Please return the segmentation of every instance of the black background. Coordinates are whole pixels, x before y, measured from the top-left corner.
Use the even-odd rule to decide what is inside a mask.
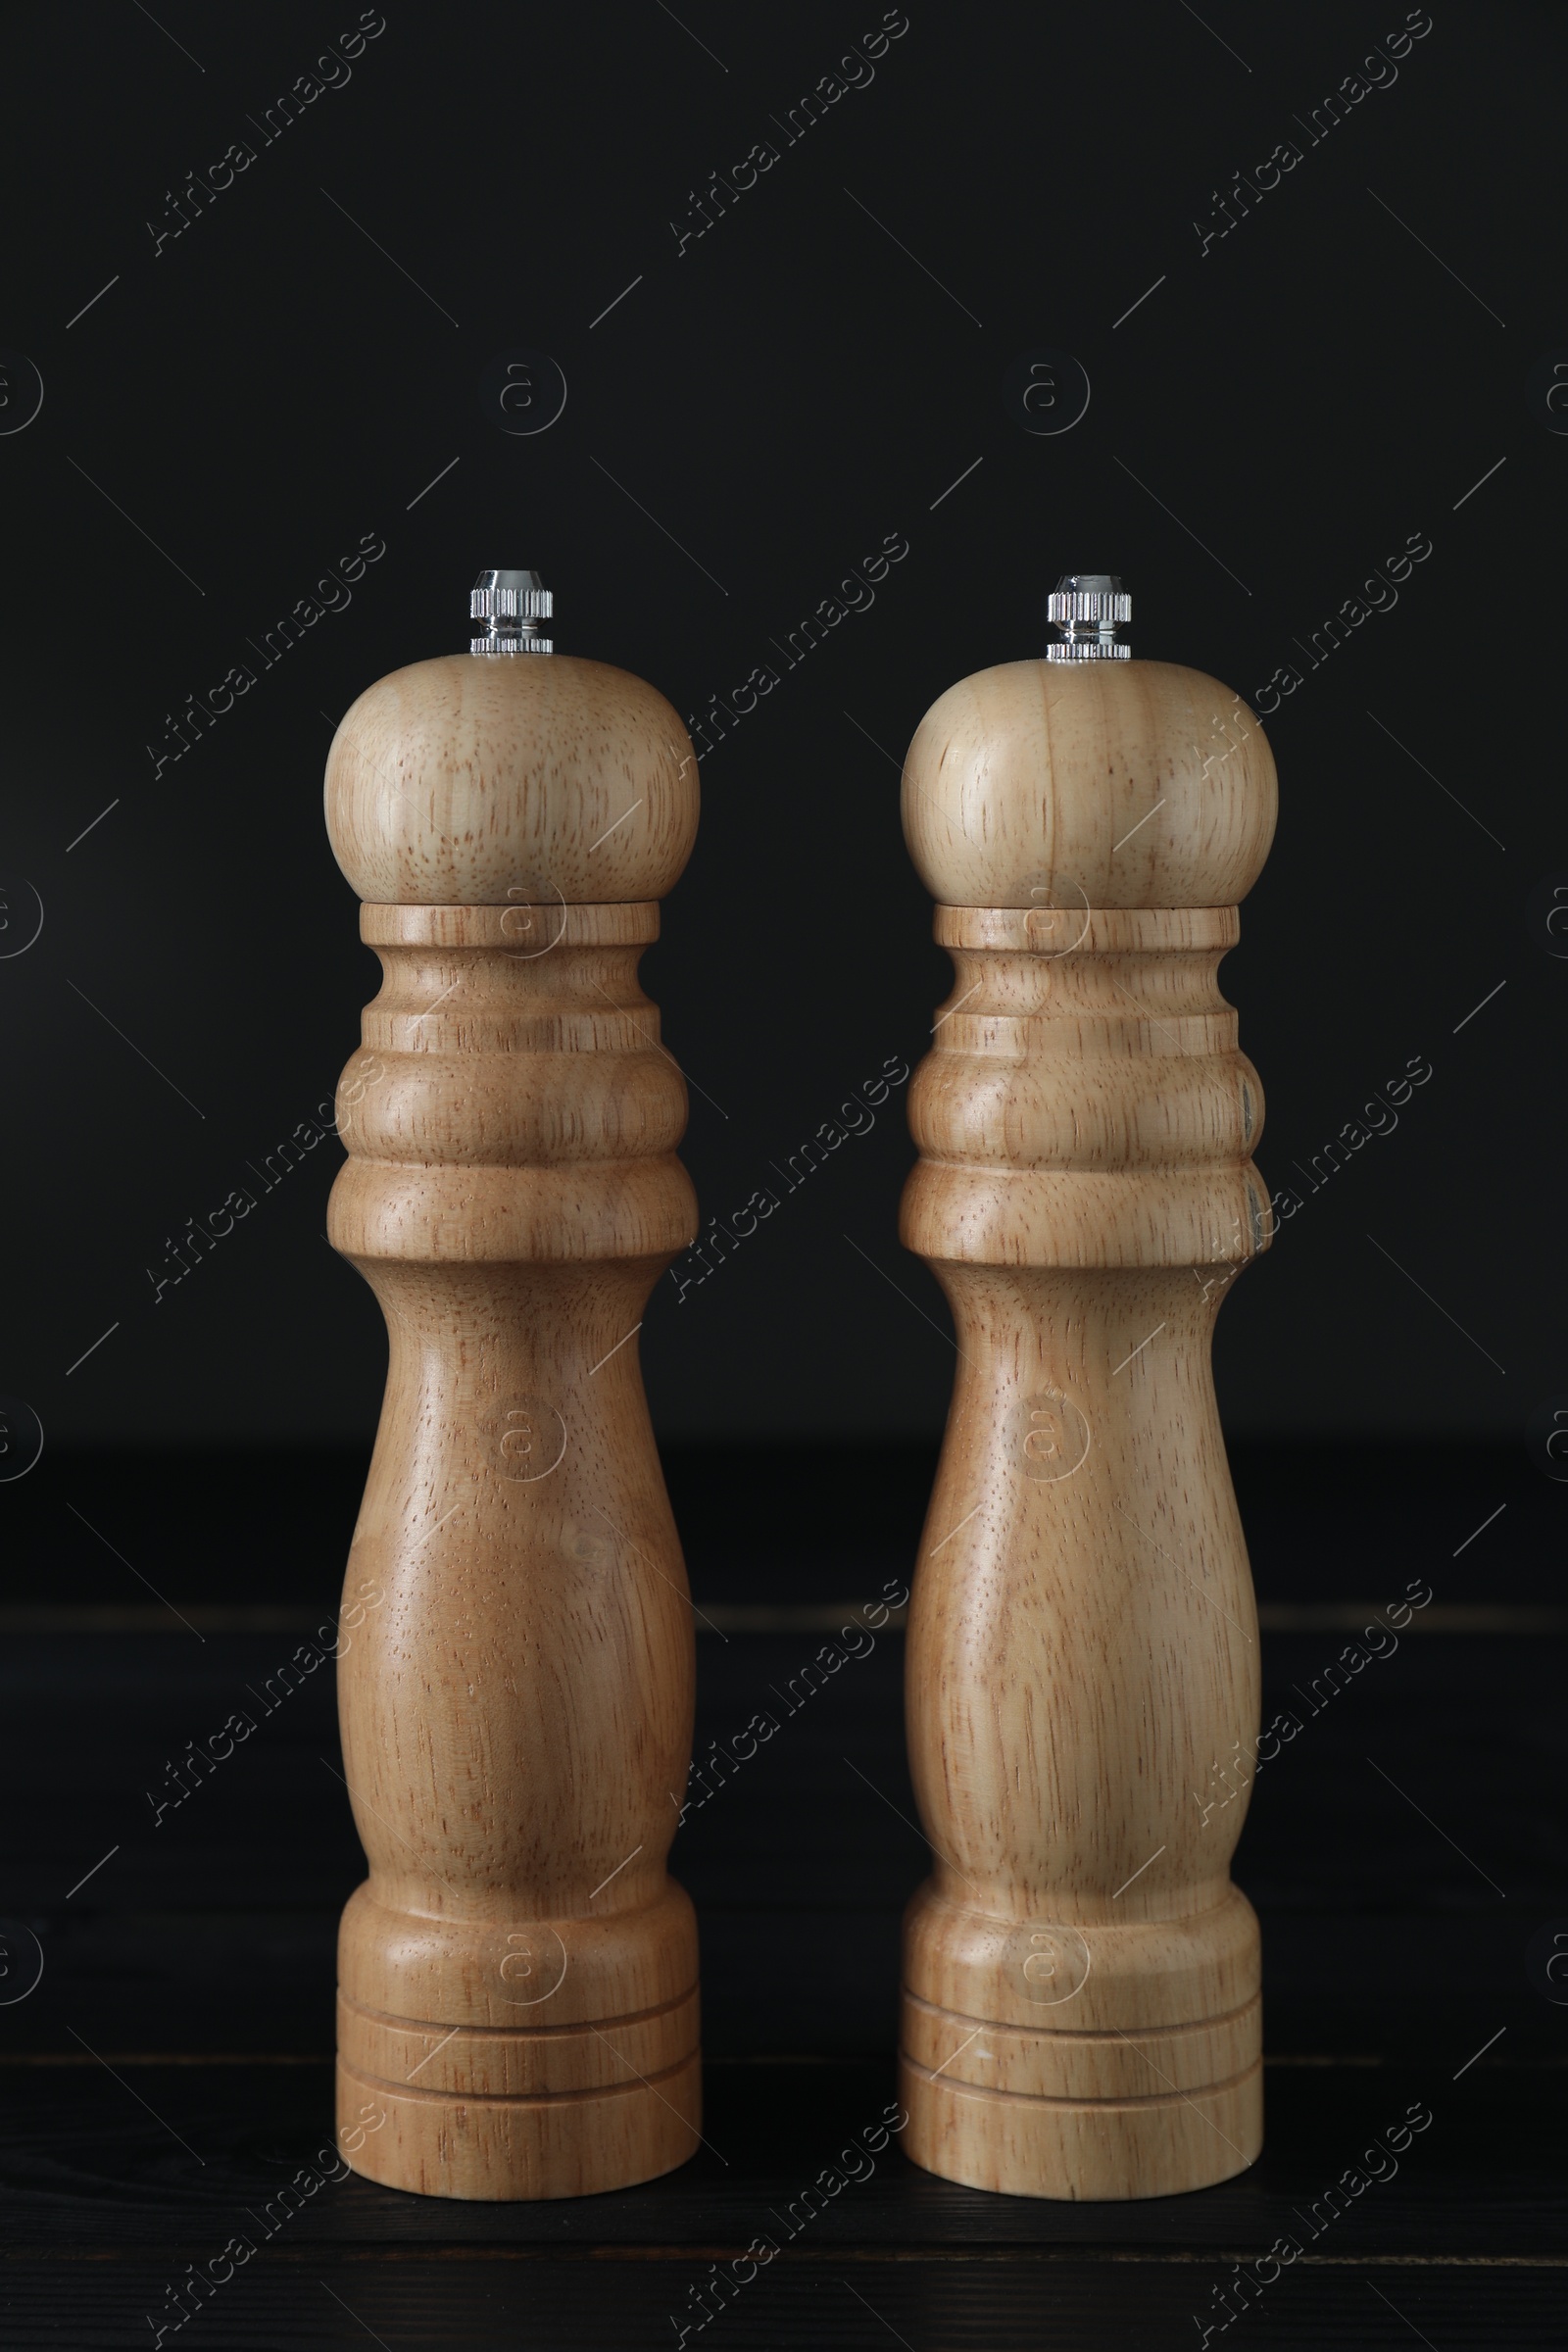
[[[483,563],[537,564],[557,594],[557,645],[636,670],[700,714],[892,531],[911,549],[876,593],[704,760],[702,835],[644,973],[694,1089],[686,1155],[705,1210],[725,1216],[889,1054],[917,1057],[950,980],[898,828],[896,768],[920,713],[958,675],[1041,649],[1043,595],[1063,568],[1118,567],[1135,593],[1134,652],[1207,668],[1250,700],[1290,662],[1305,682],[1267,723],[1281,772],[1281,827],[1225,978],[1270,1101],[1259,1164],[1305,1202],[1220,1320],[1220,1398],[1233,1436],[1488,1436],[1513,1445],[1561,1375],[1553,1085],[1567,969],[1532,940],[1530,892],[1567,864],[1552,662],[1564,615],[1554,570],[1568,449],[1526,405],[1529,368],[1568,339],[1553,220],[1566,24],[1548,8],[1443,9],[1382,87],[1313,145],[1300,122],[1405,15],[1357,5],[1272,12],[914,10],[868,80],[788,146],[780,122],[881,12],[666,10],[650,6],[489,14],[396,5],[340,86],[266,145],[256,123],[356,12],[41,11],[11,27],[4,342],[42,372],[42,413],[1,444],[6,878],[42,894],[43,934],[1,968],[10,1132],[7,1309],[0,1386],[39,1413],[51,1446],[366,1442],[377,1412],[384,1340],[374,1301],[321,1240],[330,1142],[156,1308],[147,1268],[331,1092],[375,975],[323,833],[319,783],[332,722],[375,676],[466,640],[466,591]],[[681,1303],[661,1285],[642,1341],[657,1428],[673,1440],[934,1437],[952,1376],[937,1287],[895,1239],[908,1146],[898,1097],[716,1279]],[[388,552],[187,756],[153,774],[169,712],[201,696],[368,531]],[[1093,384],[1083,421],[1057,438],[1026,435],[1003,407],[1007,365],[1043,347],[1075,353]],[[485,364],[519,347],[555,355],[569,397],[549,432],[509,438],[480,410]],[[1400,1119],[1313,1196],[1295,1173],[1414,1054],[1435,1070]],[[1314,670],[1298,647],[1413,532],[1433,542],[1398,597]],[[695,194],[763,138],[780,161],[681,252]],[[239,138],[257,161],[154,255],[172,196]],[[1214,194],[1293,136],[1303,161],[1222,239]]]
[[[958,676],[1042,650],[1044,595],[1065,569],[1118,568],[1135,594],[1134,652],[1207,669],[1255,704],[1285,663],[1303,681],[1266,721],[1282,777],[1280,833],[1222,975],[1270,1102],[1259,1166],[1303,1202],[1220,1316],[1215,1369],[1261,1608],[1264,1703],[1307,1718],[1255,1785],[1234,1870],[1263,1923],[1268,2140],[1243,2178],[1196,2196],[1105,2207],[984,2196],[890,2156],[701,2341],[1085,2352],[1193,2342],[1196,2318],[1411,2100],[1435,2114],[1414,2154],[1246,2318],[1247,2343],[1484,2350],[1560,2340],[1564,1893],[1562,1503],[1544,1440],[1563,1408],[1560,1045],[1567,973],[1544,918],[1568,867],[1557,708],[1565,438],[1540,403],[1568,340],[1560,237],[1563,12],[1440,2],[1396,73],[1314,143],[1306,122],[1406,15],[1401,6],[910,9],[868,81],[790,142],[788,115],[882,21],[879,7],[460,9],[393,0],[347,80],[270,140],[259,123],[358,12],[115,1],[10,24],[0,345],[40,371],[44,406],[22,430],[26,369],[0,380],[5,1267],[0,1390],[42,1421],[42,1460],[0,1492],[0,1765],[10,1802],[0,1877],[0,2303],[8,2345],[121,2346],[331,2136],[333,1938],[363,1865],[338,1766],[331,1675],[318,1672],[183,1805],[160,1820],[148,1791],[335,1612],[385,1366],[380,1312],[321,1231],[339,1147],[325,1142],[155,1305],[168,1245],[330,1098],[377,976],[323,831],[319,778],[333,725],[374,678],[467,641],[466,591],[482,564],[537,565],[557,594],[556,643],[640,673],[699,718],[893,533],[909,555],[702,763],[703,829],[643,973],[693,1090],[685,1152],[705,1213],[727,1216],[889,1056],[919,1057],[951,976],[899,831],[897,767],[921,713]],[[178,2340],[197,2347],[647,2345],[891,2095],[901,1907],[928,1865],[905,1766],[901,1641],[895,1626],[677,1835],[671,1864],[701,1916],[707,2146],[662,2181],[596,2199],[473,2207],[337,2181]],[[697,1607],[699,1757],[913,1562],[953,1369],[942,1295],[895,1235],[909,1146],[899,1093],[704,1287],[655,1290],[642,1358]],[[480,406],[485,369],[520,350],[554,355],[568,398],[547,432],[512,437]],[[1092,398],[1068,433],[1026,434],[1003,403],[1006,371],[1044,350],[1075,355]],[[1396,1125],[1313,1190],[1304,1168],[1413,1056],[1433,1066]],[[1397,597],[1314,668],[1303,643],[1416,533],[1432,543]],[[369,533],[387,552],[271,668],[253,646]],[[1347,1641],[1411,1587],[1431,1592],[1393,1654],[1318,1704]],[[169,718],[246,662],[255,688],[161,773]],[[696,193],[768,138],[780,160],[683,252]],[[243,138],[257,160],[155,253],[174,194]],[[1216,194],[1291,138],[1302,161],[1222,238]]]

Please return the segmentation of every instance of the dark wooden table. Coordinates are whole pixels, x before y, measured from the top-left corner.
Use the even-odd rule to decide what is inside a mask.
[[[703,2151],[647,2188],[577,2202],[487,2207],[418,2199],[335,2176],[329,2068],[335,1918],[362,1868],[340,1779],[329,1670],[309,1678],[185,1803],[152,1824],[166,1763],[217,1729],[332,1611],[362,1465],[335,1460],[44,1464],[6,1506],[16,1540],[3,1597],[7,1812],[0,2205],[5,2346],[766,2346],[1054,2347],[1560,2345],[1568,2335],[1562,2093],[1568,1992],[1544,1973],[1552,1930],[1568,1936],[1563,1809],[1562,1496],[1519,1455],[1243,1453],[1236,1465],[1263,1605],[1266,1706],[1294,1705],[1302,1733],[1258,1779],[1236,1871],[1264,1921],[1268,2111],[1263,2159],[1239,2181],[1168,2202],[1072,2207],[969,2193],[861,2145],[891,2102],[899,1911],[925,1865],[902,1755],[900,1634],[841,1668],[682,1829],[673,1860],[702,1916],[708,2102]],[[670,1472],[700,1604],[698,1754],[733,1733],[912,1557],[927,1458],[886,1454],[673,1458]],[[1330,1690],[1324,1674],[1370,1613],[1415,1580],[1434,1592],[1396,1647]],[[1432,2120],[1396,2158],[1369,2154],[1412,2109]]]

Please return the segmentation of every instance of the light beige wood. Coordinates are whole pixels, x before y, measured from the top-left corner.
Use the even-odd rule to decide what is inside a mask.
[[[1258,1733],[1258,1650],[1250,1579],[1208,1367],[1212,1324],[1231,1279],[1269,1240],[1268,1197],[1251,1161],[1263,1098],[1216,976],[1274,830],[1274,766],[1255,720],[1212,680],[1159,663],[1036,664],[988,670],[945,694],[920,725],[905,770],[904,822],[956,974],[908,1103],[920,1157],[904,1194],[902,1239],[930,1262],[953,1306],[959,1353],[954,1400],[909,1605],[906,1699],[911,1773],[935,1866],[906,1916],[900,2064],[910,2156],[951,2180],[1015,2194],[1095,2199],[1171,2194],[1231,2177],[1261,2145],[1259,1953],[1255,1917],[1228,1875],[1246,1800],[1220,1805],[1216,1767]]]
[[[1273,762],[1257,720],[1233,693],[1202,673],[1163,662],[1130,661],[1062,665],[1032,661],[1004,664],[957,683],[935,703],[914,736],[906,769],[903,820],[911,856],[933,898],[952,905],[1028,907],[1054,902],[1064,909],[1231,906],[1247,894],[1268,852],[1277,803]]]
[[[360,898],[378,904],[504,904],[537,881],[548,901],[590,904],[662,899],[674,886],[691,853],[697,810],[697,761],[684,726],[665,699],[644,680],[611,666],[566,656],[448,657],[394,671],[366,690],[347,712],[328,756],[327,822],[334,854]],[[519,698],[524,695],[529,716],[519,732]]]
[[[695,1197],[676,1156],[687,1096],[636,969],[696,833],[696,764],[675,712],[640,680],[567,657],[453,657],[400,671],[359,699],[335,740],[327,770],[328,827],[350,880],[387,895],[361,913],[385,974],[337,1095],[348,1157],[330,1197],[328,1237],[368,1279],[387,1316],[391,1355],[379,1432],[348,1568],[348,1591],[379,1594],[351,1634],[338,1675],[346,1771],[370,1876],[346,1907],[339,1945],[338,2139],[351,2165],[384,2184],[462,2198],[534,2198],[589,2193],[651,2179],[693,2154],[700,2132],[696,1927],[690,1901],[664,1871],[691,1756],[695,1646],[686,1579],[642,1393],[636,1336],[653,1283],[697,1231]],[[595,838],[641,796],[642,808],[595,850]]]

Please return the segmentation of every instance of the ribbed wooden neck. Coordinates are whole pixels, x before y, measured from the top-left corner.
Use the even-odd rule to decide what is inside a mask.
[[[362,1262],[377,1258],[502,1261],[668,1257],[691,1241],[697,1224],[690,1182],[674,1154],[687,1119],[687,1093],[677,1065],[661,1045],[659,1010],[638,984],[637,961],[660,926],[657,905],[561,906],[546,903],[520,910],[514,906],[364,906],[361,930],[382,960],[383,986],[363,1016],[364,1050],[344,1074],[338,1116],[350,1157],[331,1198],[333,1244]]]
[[[902,1232],[906,1246],[933,1259],[1087,1268],[1241,1262],[1268,1243],[1267,1193],[1250,1158],[1263,1121],[1262,1092],[1255,1070],[1238,1048],[1236,1014],[1218,989],[1218,962],[1240,935],[1237,908],[937,907],[934,932],[955,960],[955,989],[936,1016],[933,1047],[911,1083],[908,1116],[922,1156],[905,1194]]]
[[[1255,1736],[1259,1709],[1255,1611],[1208,1365],[1213,1321],[1234,1273],[1268,1244],[1268,1194],[1251,1162],[1264,1102],[1217,976],[1274,828],[1274,772],[1261,732],[1215,681],[1162,663],[1007,664],[952,687],[921,722],[905,770],[904,826],[956,975],[907,1099],[919,1157],[901,1203],[901,1238],[929,1263],[953,1309],[959,1361],[909,1610],[907,1679],[910,1775],[936,1867],[906,1914],[901,2041],[907,2153],[949,2179],[1015,2193],[1088,2199],[1170,2193],[1230,2177],[1257,2153],[1261,2123],[1257,1923],[1227,1876],[1242,1806],[1212,1825],[1201,1800],[1217,1759]]]

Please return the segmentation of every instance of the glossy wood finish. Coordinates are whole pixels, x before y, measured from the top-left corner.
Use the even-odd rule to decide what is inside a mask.
[[[347,712],[328,756],[327,822],[334,854],[360,898],[372,904],[505,904],[530,895],[530,882],[552,903],[590,904],[662,899],[675,885],[691,853],[698,818],[697,762],[684,726],[667,702],[648,683],[614,667],[563,655],[487,658],[453,654],[394,671],[366,690]]]
[[[1235,905],[1256,881],[1272,838],[1276,808],[1275,765],[1257,719],[1242,700],[1204,673],[1159,662],[1132,661],[1066,665],[1025,661],[999,665],[955,684],[928,710],[909,748],[903,793],[904,827],[911,858],[934,899],[951,905],[1047,909],[1216,907]],[[1054,935],[1057,948],[1072,934],[1064,924]]]
[[[350,1154],[331,1195],[328,1236],[369,1280],[388,1319],[390,1362],[380,1429],[349,1564],[348,1592],[377,1592],[339,1667],[345,1770],[371,1875],[345,1911],[339,1948],[338,2144],[357,2170],[393,2186],[464,2198],[548,2198],[626,2186],[681,2164],[699,2144],[697,1941],[691,1902],[664,1873],[691,1748],[694,1643],[685,1574],[642,1393],[636,1339],[653,1283],[697,1231],[693,1190],[674,1153],[686,1120],[686,1091],[636,969],[696,829],[696,770],[676,716],[650,688],[598,665],[555,657],[455,658],[401,671],[360,699],[334,745],[326,786],[333,842],[352,880],[405,896],[361,911],[385,975],[338,1092],[338,1125]],[[595,835],[639,799],[616,849],[595,868]],[[601,873],[606,903],[578,903]]]
[[[911,1774],[935,1867],[906,1918],[901,2076],[915,2161],[961,2182],[1024,2195],[1094,2199],[1161,2195],[1223,2180],[1253,2161],[1261,2140],[1259,1953],[1254,1916],[1227,1874],[1244,1808],[1204,1807],[1216,1767],[1258,1735],[1256,1611],[1208,1368],[1211,1326],[1230,1280],[1268,1242],[1268,1196],[1249,1157],[1262,1124],[1262,1094],[1215,976],[1273,831],[1274,770],[1259,730],[1212,681],[1160,663],[1035,664],[991,670],[951,690],[922,723],[906,765],[905,822],[956,974],[908,1103],[920,1157],[903,1199],[902,1238],[930,1262],[953,1306],[960,1361],[911,1600],[906,1689]]]
[[[1265,1708],[1294,1707],[1304,1729],[1259,1776],[1243,1850],[1269,1949],[1268,2146],[1246,2175],[1198,2195],[1135,2205],[989,2197],[909,2166],[899,2132],[870,2163],[854,2149],[894,2097],[892,2025],[900,1897],[923,1865],[903,1767],[902,1635],[841,1671],[681,1833],[677,1857],[705,1922],[706,2149],[665,2178],[601,2199],[493,2205],[413,2198],[344,2173],[332,2140],[331,2014],[322,1996],[339,1889],[358,1862],[335,1764],[330,1685],[318,1670],[157,1830],[126,1766],[224,1714],[331,1612],[330,1530],[357,1483],[306,1451],[249,1460],[45,1455],[41,1498],[16,1530],[26,1584],[55,1595],[56,1631],[7,1632],[7,1705],[21,1799],[9,1816],[8,1901],[35,1926],[47,1959],[37,1990],[1,2011],[0,2213],[6,2351],[134,2343],[255,2348],[330,2343],[613,2346],[791,2345],[866,2351],[894,2327],[913,2348],[1197,2346],[1211,2325],[1209,2350],[1417,2342],[1369,2280],[1443,2352],[1555,2344],[1562,2303],[1561,2018],[1520,1960],[1525,1942],[1562,1910],[1548,1755],[1560,1739],[1564,1637],[1505,1603],[1549,1589],[1560,1496],[1523,1452],[1483,1446],[1414,1451],[1321,1446],[1239,1461],[1239,1483],[1265,1590],[1342,1618],[1265,1637]],[[729,1636],[699,1625],[699,1750],[732,1733],[824,1638],[811,1626],[745,1633],[719,1598],[850,1600],[906,1572],[923,1498],[918,1467],[882,1449],[782,1449],[729,1469],[711,1452],[668,1469],[699,1604]],[[1506,1497],[1497,1525],[1433,1581],[1521,1630],[1458,1633],[1422,1608],[1396,1648],[1331,1699],[1315,1678],[1418,1562],[1441,1561]],[[207,1642],[148,1598],[141,1632],[65,1631],[60,1603],[134,1581],[89,1532],[62,1541],[65,1493],[134,1560],[160,1558],[168,1592]],[[266,1628],[234,1632],[235,1594],[295,1601]],[[1393,2161],[1373,2148],[1415,2104],[1436,2117]],[[252,1501],[220,1554],[210,1541],[244,1479]],[[743,2251],[760,2235],[780,2250],[736,2295]],[[1369,1751],[1461,1846],[1461,1855],[1366,1763]],[[65,1893],[118,1837],[125,1844],[68,1903]],[[256,2248],[228,2276],[227,2239]],[[747,1510],[764,1487],[778,1513]]]

